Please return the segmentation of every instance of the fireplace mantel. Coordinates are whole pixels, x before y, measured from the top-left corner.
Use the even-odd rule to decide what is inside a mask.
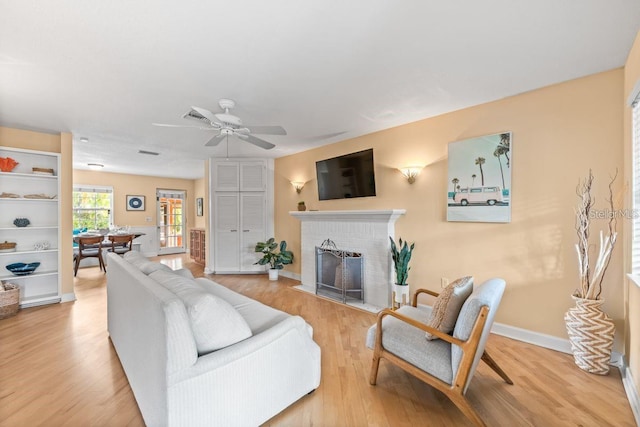
[[[290,211],[289,214],[297,218],[301,221],[334,221],[375,222],[394,223],[398,218],[407,212],[403,209],[394,209],[392,210],[339,210],[319,211]]]
[[[316,255],[315,248],[327,239],[331,239],[339,249],[361,253],[364,260],[364,304],[377,310],[390,306],[392,275],[392,263],[389,248],[389,237],[394,238],[396,220],[407,212],[403,209],[393,209],[389,210],[291,211],[290,215],[301,220],[301,289],[315,294],[316,284]]]

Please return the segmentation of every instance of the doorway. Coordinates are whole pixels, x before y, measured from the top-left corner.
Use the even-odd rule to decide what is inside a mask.
[[[185,229],[186,217],[185,208],[186,192],[182,190],[157,189],[157,211],[158,224],[157,224],[159,248],[158,255],[181,253],[186,251],[185,245],[186,241]]]

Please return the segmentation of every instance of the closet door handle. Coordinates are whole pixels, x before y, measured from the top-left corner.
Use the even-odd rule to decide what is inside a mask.
[[[235,229],[231,229],[230,232],[236,232],[239,230]]]
[[[249,229],[245,229],[245,230],[242,231],[244,232],[249,232],[250,230]]]

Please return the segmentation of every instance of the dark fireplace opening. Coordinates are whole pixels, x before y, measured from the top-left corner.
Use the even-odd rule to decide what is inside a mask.
[[[338,300],[344,303],[354,301],[362,302],[364,299],[363,276],[364,278],[363,261],[363,257],[361,253],[340,249],[338,249],[333,241],[326,239],[320,246],[316,246],[316,294]]]

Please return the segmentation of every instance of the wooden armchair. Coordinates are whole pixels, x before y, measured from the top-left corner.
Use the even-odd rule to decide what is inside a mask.
[[[501,279],[490,279],[475,289],[463,305],[452,336],[426,325],[431,311],[417,307],[417,301],[419,293],[425,293],[435,296],[439,294],[428,290],[419,290],[414,296],[412,306],[404,306],[395,311],[385,309],[378,314],[377,323],[370,328],[367,337],[367,347],[374,349],[373,360],[370,375],[370,385],[376,384],[380,359],[385,359],[444,393],[477,427],[486,425],[464,396],[478,364],[481,359],[508,384],[514,384],[506,374],[484,350],[494,318],[505,288],[505,282]],[[431,341],[425,338],[425,331],[439,338]]]

